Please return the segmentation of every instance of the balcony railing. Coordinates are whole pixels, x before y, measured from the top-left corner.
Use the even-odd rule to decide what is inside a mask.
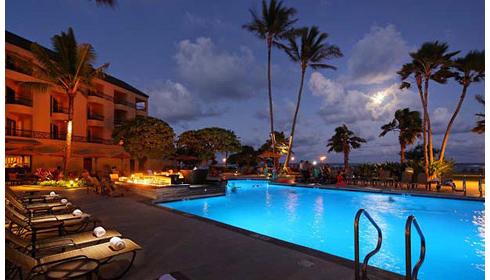
[[[31,130],[22,130],[10,128],[6,128],[6,136],[11,136],[31,138],[44,139],[62,140],[66,140],[66,132],[61,132],[55,133],[35,131]],[[77,142],[82,142],[97,143],[111,145],[115,142],[111,139],[104,139],[99,137],[89,136],[89,137],[73,135],[72,137],[72,141]]]
[[[88,94],[88,96],[94,96],[98,97],[111,101],[113,101],[113,97],[105,94],[103,92],[97,91],[89,91]]]
[[[114,102],[115,104],[119,104],[127,106],[134,109],[136,105],[134,104],[136,103],[132,103],[125,100],[124,99],[119,97],[120,98],[114,98]]]
[[[93,113],[89,113],[87,116],[88,119],[91,120],[97,120],[102,121],[104,120],[104,116],[102,115],[97,114]]]
[[[32,99],[19,97],[7,97],[6,100],[6,104],[17,104],[32,107]]]
[[[68,108],[60,106],[53,106],[52,111],[52,113],[61,113],[68,114]]]

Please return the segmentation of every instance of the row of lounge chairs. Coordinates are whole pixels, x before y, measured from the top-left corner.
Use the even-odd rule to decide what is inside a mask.
[[[115,230],[107,230],[100,226],[100,221],[89,214],[83,212],[64,198],[54,193],[44,194],[25,193],[21,196],[7,186],[5,197],[6,223],[5,228],[7,269],[6,273],[7,279],[32,279],[41,276],[51,279],[64,279],[85,276],[90,277],[99,275],[99,268],[121,258],[125,259],[130,262],[118,271],[111,271],[111,278],[117,279],[121,277],[132,267],[137,251],[142,248],[136,243]]]
[[[415,181],[414,181],[412,172],[403,172],[400,179],[393,177],[389,171],[381,170],[378,177],[359,177],[347,176],[346,183],[352,185],[359,185],[377,187],[395,188],[411,190],[422,189],[428,191],[432,190],[432,186],[436,186],[438,190],[443,187],[450,187],[453,191],[457,191],[454,184],[448,185],[443,182],[436,180],[431,181],[427,179],[424,173],[419,173]]]

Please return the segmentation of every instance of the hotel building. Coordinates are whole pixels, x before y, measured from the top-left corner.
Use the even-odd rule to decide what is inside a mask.
[[[60,88],[50,87],[47,92],[40,92],[22,89],[18,83],[37,80],[18,64],[19,57],[28,62],[34,59],[33,55],[30,50],[32,42],[13,33],[6,31],[6,87],[5,91],[6,145],[6,169],[19,168],[24,169],[28,172],[33,172],[38,168],[55,168],[62,165],[65,145],[67,113],[67,96]],[[69,163],[68,171],[78,171],[85,169],[95,172],[109,169],[114,166],[127,172],[137,169],[137,161],[131,158],[118,143],[114,143],[112,136],[114,127],[126,120],[141,116],[148,116],[148,95],[137,89],[127,83],[107,74],[103,79],[96,79],[94,83],[96,89],[86,95],[80,93],[76,96],[74,104],[72,156]],[[146,164],[156,165],[150,161]]]

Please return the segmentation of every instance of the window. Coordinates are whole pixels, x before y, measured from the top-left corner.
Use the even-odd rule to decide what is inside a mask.
[[[16,126],[16,121],[11,119],[7,118],[6,123],[6,135],[11,136],[15,136],[16,134],[16,130],[17,124]]]
[[[6,102],[7,104],[11,104],[15,103],[15,90],[14,90],[11,88],[7,86],[6,89]]]
[[[52,123],[50,127],[50,133],[51,139],[61,139],[60,136],[59,129],[57,125]]]

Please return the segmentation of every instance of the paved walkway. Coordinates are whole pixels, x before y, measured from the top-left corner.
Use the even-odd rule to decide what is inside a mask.
[[[192,280],[222,279],[353,279],[353,267],[310,255],[236,232],[193,218],[183,216],[147,203],[144,199],[127,193],[124,197],[110,198],[92,193],[87,194],[85,190],[68,190],[63,192],[68,199],[85,211],[92,214],[101,220],[104,227],[116,229],[141,245],[145,249],[138,254],[133,267],[124,279],[157,279],[160,275],[178,270]],[[370,275],[370,279],[390,279],[385,275]]]

